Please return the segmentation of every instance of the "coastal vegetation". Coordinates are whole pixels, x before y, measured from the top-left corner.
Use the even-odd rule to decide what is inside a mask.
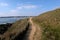
[[[34,17],[30,17],[25,19],[20,19],[22,20],[17,21],[8,28],[9,29],[5,31],[4,34],[0,35],[0,40],[60,40],[60,8],[58,8],[58,9],[46,12]]]
[[[41,29],[42,29],[42,40],[60,40],[60,9],[55,9],[57,10],[50,11],[42,14],[34,18],[33,19],[34,23],[39,24]]]

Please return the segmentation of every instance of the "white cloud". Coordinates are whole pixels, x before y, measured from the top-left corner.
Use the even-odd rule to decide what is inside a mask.
[[[35,5],[23,5],[16,8],[20,9],[24,9],[22,8],[26,9],[37,8],[39,6]]]
[[[25,11],[22,10],[25,10],[27,14],[27,11],[24,9],[30,10],[40,7],[38,5],[28,4],[22,4],[18,6],[14,9],[12,9],[8,12],[6,13],[2,12],[4,13],[0,13],[0,16],[5,16],[3,15],[8,16],[13,15],[11,16],[16,15],[14,16],[19,15],[20,15],[20,13],[23,15],[22,13]],[[3,6],[8,6],[8,4],[6,3],[0,3],[1,8],[2,6],[5,7]]]
[[[16,10],[10,10],[11,13],[16,13],[18,11]]]
[[[8,4],[6,3],[2,3],[4,2],[0,3],[0,6],[8,6]]]
[[[15,9],[22,9],[24,7],[20,7],[20,6]]]
[[[19,6],[12,10],[10,10],[11,13],[15,13],[19,12],[19,10],[29,9],[27,10],[39,7],[36,5],[22,5],[20,6]]]
[[[37,8],[39,6],[37,5],[30,4],[30,2],[28,2],[26,3],[17,4],[18,8],[17,6],[17,9],[28,9]]]
[[[0,17],[3,16],[8,16],[8,14],[1,12],[0,13]]]
[[[35,5],[26,5],[28,6],[24,6],[24,8],[29,8],[27,9],[33,8],[37,8],[37,6]]]
[[[38,7],[37,5],[21,5],[17,7],[16,8],[9,11],[8,15],[20,15],[21,12],[19,11],[26,9],[30,10]]]
[[[5,14],[13,16],[20,15],[20,13],[24,13],[20,11],[23,11],[24,9],[31,10],[39,7],[37,6],[39,5],[31,5],[33,4],[27,5],[24,4],[22,5],[17,6],[15,9],[11,9],[8,13]]]

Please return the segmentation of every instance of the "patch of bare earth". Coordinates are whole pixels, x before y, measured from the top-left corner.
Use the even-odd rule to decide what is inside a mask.
[[[31,25],[30,28],[31,26],[31,30],[29,36],[29,40],[41,40],[41,33],[42,35],[41,30],[40,28],[37,24],[33,23],[32,18],[32,16],[29,20],[29,21]]]

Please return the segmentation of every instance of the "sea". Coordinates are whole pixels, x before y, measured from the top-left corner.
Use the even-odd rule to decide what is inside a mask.
[[[25,18],[0,18],[0,24],[12,23],[13,23],[19,20],[24,19]]]

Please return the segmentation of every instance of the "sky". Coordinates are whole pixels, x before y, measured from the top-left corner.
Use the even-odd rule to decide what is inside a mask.
[[[36,16],[43,13],[44,12],[52,10],[58,8],[60,8],[60,0],[0,0],[0,17],[3,16]]]

